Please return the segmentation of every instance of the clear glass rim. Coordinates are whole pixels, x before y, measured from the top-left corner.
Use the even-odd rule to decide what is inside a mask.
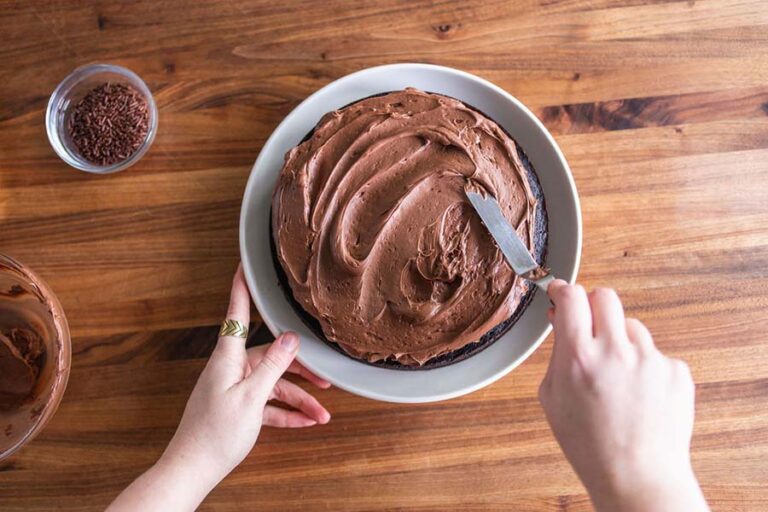
[[[62,399],[68,383],[71,367],[71,340],[69,326],[61,304],[46,282],[30,269],[13,258],[4,254],[0,253],[0,262],[14,269],[37,286],[41,293],[60,317],[57,327],[60,348],[57,359],[57,368],[60,372],[59,377],[54,380],[51,398],[44,406],[42,411],[33,422],[27,433],[14,444],[10,446],[0,453],[0,460],[4,460],[15,453],[32,440],[41,432],[56,412]]]
[[[133,165],[140,160],[152,144],[156,135],[158,123],[158,112],[152,93],[144,81],[134,72],[121,66],[109,64],[86,64],[75,69],[58,85],[51,95],[46,110],[45,122],[47,135],[50,143],[57,155],[66,163],[72,167],[82,171],[98,174],[108,174],[123,170]],[[146,98],[149,110],[149,128],[146,136],[140,147],[126,159],[107,166],[103,166],[89,162],[72,153],[64,146],[58,134],[58,106],[67,93],[80,82],[101,73],[110,73],[124,76],[136,86],[141,94]]]

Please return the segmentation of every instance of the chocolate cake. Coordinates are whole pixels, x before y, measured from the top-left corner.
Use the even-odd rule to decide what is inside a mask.
[[[444,366],[472,356],[492,344],[511,327],[527,307],[536,289],[515,275],[464,195],[466,190],[481,191],[496,198],[506,216],[538,261],[543,263],[546,250],[547,222],[544,201],[536,174],[526,155],[500,126],[477,109],[447,96],[408,89],[367,98],[325,115],[301,143],[287,153],[273,196],[271,219],[272,250],[280,282],[294,308],[319,337],[344,354],[373,365],[399,369],[425,369]]]

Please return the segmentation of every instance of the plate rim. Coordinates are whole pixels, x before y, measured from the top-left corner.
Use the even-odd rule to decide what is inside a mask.
[[[376,72],[417,70],[431,72],[452,74],[492,90],[514,105],[537,127],[548,143],[565,172],[565,177],[575,209],[576,239],[573,267],[570,276],[557,276],[573,284],[580,268],[583,245],[583,224],[580,200],[572,172],[562,151],[552,135],[536,115],[514,96],[494,83],[471,73],[451,67],[432,64],[412,63],[394,63],[365,68],[337,78],[310,94],[288,113],[273,130],[262,146],[249,174],[243,194],[239,219],[239,250],[241,261],[246,262],[247,256],[245,227],[249,201],[257,179],[257,169],[262,161],[267,158],[264,149],[281,129],[295,117],[301,115],[302,108],[331,88],[337,88],[345,83],[354,81],[364,75]],[[319,376],[331,382],[334,386],[356,395],[375,400],[394,403],[424,403],[441,401],[459,397],[481,389],[504,377],[530,357],[533,352],[538,349],[552,330],[550,323],[524,352],[502,369],[473,384],[463,386],[452,391],[437,394],[406,396],[392,396],[338,382],[335,377],[315,368],[299,352],[297,360]],[[264,323],[273,335],[277,336],[277,327],[272,320],[261,313],[263,309],[259,294],[253,292],[256,287],[256,280],[249,266],[243,262],[243,269],[250,295]],[[339,353],[338,357],[347,357]],[[281,300],[288,300],[281,295]]]

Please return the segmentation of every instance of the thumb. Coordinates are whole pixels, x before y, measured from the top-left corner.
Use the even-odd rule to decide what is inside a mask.
[[[255,393],[266,402],[273,388],[292,362],[298,352],[299,344],[299,338],[297,334],[289,331],[281,335],[273,342],[264,355],[262,359],[246,379],[247,386],[254,388]]]

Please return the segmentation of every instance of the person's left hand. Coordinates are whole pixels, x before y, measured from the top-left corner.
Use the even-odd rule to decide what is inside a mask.
[[[247,456],[255,444],[262,425],[281,427],[305,427],[329,422],[330,414],[314,397],[297,385],[280,377],[287,371],[299,375],[319,388],[326,389],[331,384],[316,376],[294,360],[299,348],[299,338],[294,332],[285,332],[270,345],[245,349],[245,339],[232,336],[221,336],[188,401],[178,429],[160,459],[120,494],[108,508],[110,512],[132,511],[195,510],[210,491]],[[250,317],[250,295],[240,266],[234,278],[227,318],[248,325]],[[289,408],[268,404],[270,399],[281,402]]]
[[[316,376],[294,360],[299,348],[299,338],[294,332],[285,332],[270,345],[245,348],[245,339],[231,336],[221,336],[190,397],[176,433],[158,464],[168,464],[180,459],[209,475],[215,485],[246,457],[255,444],[262,425],[293,428],[328,423],[331,415],[313,396],[297,385],[281,377],[285,371],[299,375],[321,389],[331,387],[328,382]],[[227,318],[237,320],[248,326],[250,315],[250,298],[241,267],[234,278]],[[290,407],[289,409],[266,403],[271,400],[277,400]]]

